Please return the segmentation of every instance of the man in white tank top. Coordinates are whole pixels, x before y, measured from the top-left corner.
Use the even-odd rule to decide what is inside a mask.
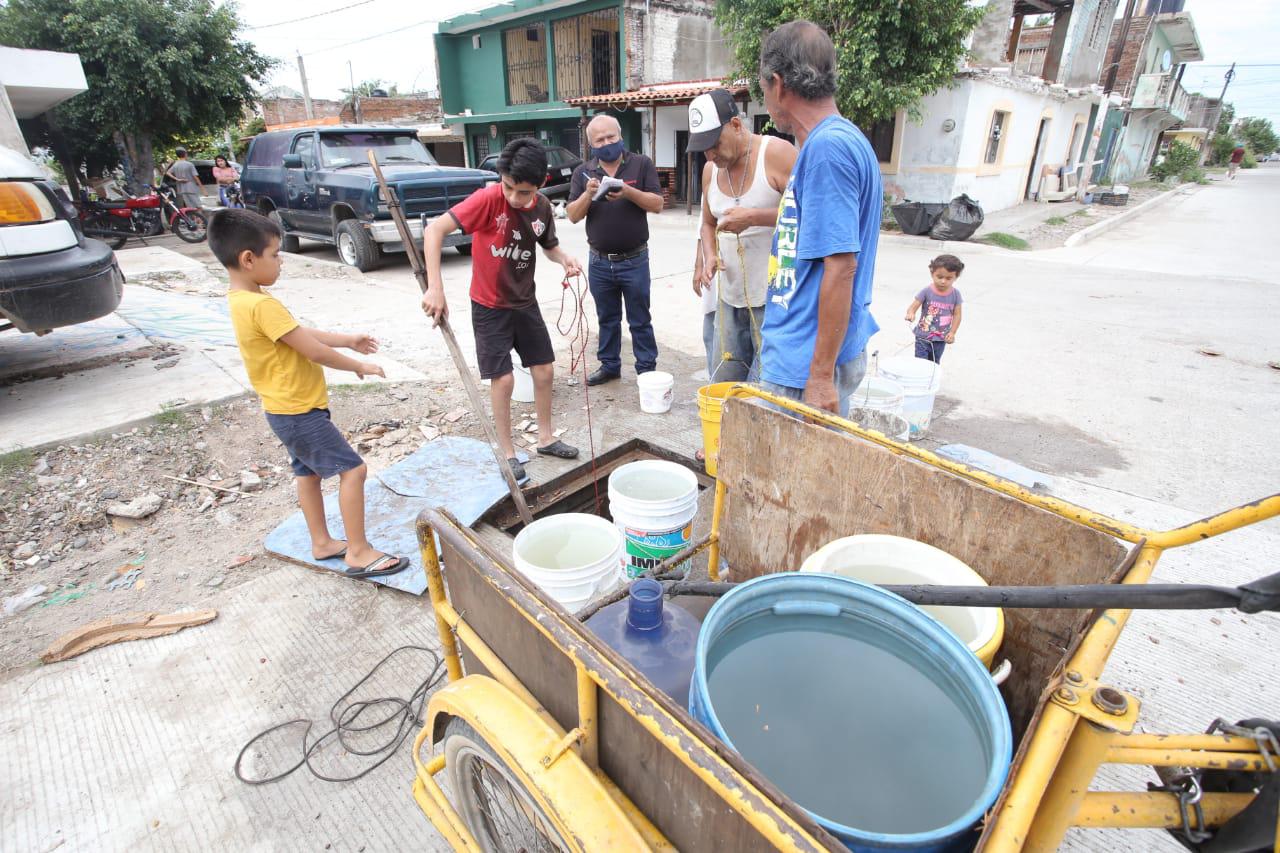
[[[783,139],[752,134],[728,90],[719,88],[694,99],[689,108],[690,133],[689,151],[704,151],[708,160],[702,175],[703,194],[702,219],[693,288],[706,301],[708,291],[715,290],[715,325],[709,336],[704,334],[712,382],[755,380],[759,377],[758,354],[768,279],[769,257],[780,201],[797,156],[796,149]]]

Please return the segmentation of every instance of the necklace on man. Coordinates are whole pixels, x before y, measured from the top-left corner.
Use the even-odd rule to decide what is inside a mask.
[[[733,192],[732,177],[729,178],[730,188],[733,193],[735,206],[740,206],[742,196],[745,190],[746,181],[750,166],[750,156],[752,148],[752,139],[750,135],[748,137],[748,147],[743,159],[744,165],[742,175],[737,190]]]

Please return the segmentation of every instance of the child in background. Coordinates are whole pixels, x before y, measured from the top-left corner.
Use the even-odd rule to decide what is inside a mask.
[[[347,357],[333,349],[340,346],[366,355],[378,351],[378,341],[368,335],[335,333],[302,327],[281,303],[261,289],[275,284],[280,272],[280,229],[270,220],[251,210],[224,209],[214,212],[208,227],[209,248],[229,273],[228,299],[232,323],[250,382],[260,396],[268,424],[290,454],[300,505],[312,539],[313,557],[319,561],[343,556],[349,578],[370,578],[398,573],[410,565],[408,559],[378,552],[365,537],[364,496],[366,465],[331,421],[323,365],[357,374],[385,376],[380,365]],[[326,525],[321,479],[335,475],[339,477],[339,504],[347,541],[333,539]]]
[[[905,319],[914,326],[915,344],[915,356],[939,363],[947,344],[954,343],[962,316],[962,296],[954,285],[965,266],[955,255],[945,254],[934,258],[929,265],[932,280],[930,286],[921,290],[907,309]],[[920,311],[918,323],[915,317]]]
[[[471,317],[481,378],[491,380],[491,404],[499,445],[517,480],[523,479],[526,471],[516,457],[512,439],[510,407],[514,385],[511,353],[513,348],[533,378],[538,431],[537,454],[565,459],[575,459],[580,451],[555,437],[552,416],[552,395],[555,352],[535,295],[535,267],[539,245],[547,259],[562,266],[566,277],[582,274],[579,262],[559,246],[550,202],[538,191],[546,177],[547,161],[545,149],[535,139],[521,138],[508,143],[495,164],[501,180],[476,191],[431,223],[424,233],[424,251],[428,282],[421,306],[437,325],[449,314],[441,270],[441,250],[445,236],[459,229],[472,236]]]

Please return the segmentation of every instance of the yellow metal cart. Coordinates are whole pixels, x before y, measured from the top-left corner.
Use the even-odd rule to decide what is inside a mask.
[[[458,850],[844,850],[808,815],[512,567],[509,553],[500,553],[442,511],[426,511],[418,519],[419,540],[450,682],[430,700],[427,724],[414,742],[414,797],[436,828]],[[953,552],[992,584],[1146,583],[1164,549],[1191,544],[1280,514],[1280,494],[1168,531],[1146,530],[1050,497],[744,385],[733,389],[725,403],[710,537],[697,549],[707,551],[709,577],[736,581],[796,567],[816,548],[839,536],[869,532],[909,536]],[[1122,688],[1099,681],[1130,611],[1008,610],[1004,656],[1015,673],[1002,688],[1018,744],[1007,785],[981,828],[977,848],[989,851],[1053,850],[1070,827],[1202,828],[1218,826],[1250,804],[1253,793],[1196,793],[1189,789],[1117,793],[1088,790],[1102,764],[1137,764],[1160,768],[1226,768],[1276,772],[1275,756],[1261,739],[1237,734],[1135,734],[1140,702]],[[535,512],[556,512],[555,505],[535,503]]]

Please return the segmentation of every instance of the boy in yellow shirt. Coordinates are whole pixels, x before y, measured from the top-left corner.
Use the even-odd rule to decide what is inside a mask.
[[[300,505],[311,536],[313,557],[320,560],[343,556],[350,578],[370,578],[398,573],[409,566],[408,559],[378,552],[365,537],[364,494],[367,467],[329,418],[327,387],[321,365],[365,375],[385,376],[380,365],[347,357],[333,349],[340,346],[366,355],[378,351],[377,340],[368,335],[327,332],[301,326],[278,300],[262,291],[276,282],[280,272],[280,231],[275,223],[254,211],[227,208],[214,213],[208,228],[209,248],[228,271],[230,315],[250,382],[261,398],[268,423],[290,454]],[[347,541],[333,539],[326,525],[321,480],[334,475],[339,476],[339,504]]]

